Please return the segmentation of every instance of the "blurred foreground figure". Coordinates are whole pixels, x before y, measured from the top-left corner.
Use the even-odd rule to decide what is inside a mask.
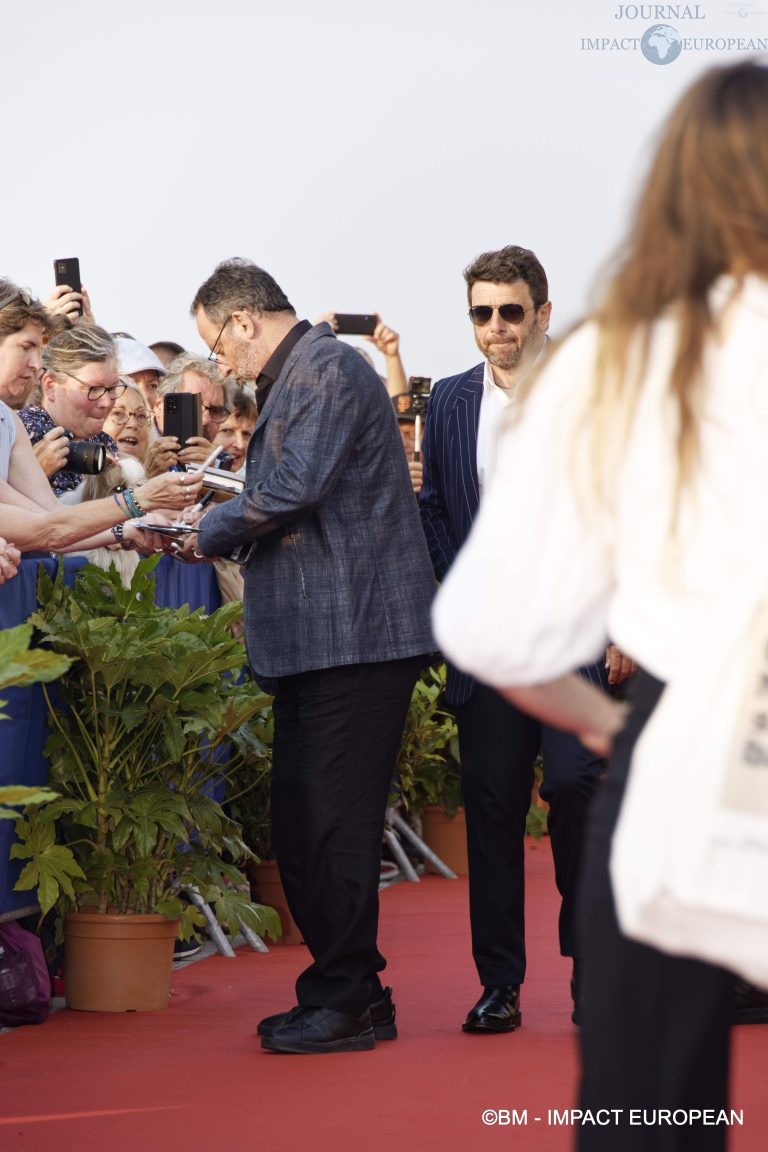
[[[580,1127],[579,1149],[712,1151],[725,1148],[727,1126],[695,1119],[695,1110],[725,1111],[728,1101],[728,1028],[732,976],[714,966],[631,942],[619,932],[608,871],[609,849],[635,742],[685,652],[683,641],[698,625],[705,655],[708,611],[755,561],[755,539],[762,530],[768,419],[768,67],[745,63],[708,72],[683,96],[664,129],[621,261],[597,311],[551,355],[525,401],[521,418],[502,435],[496,473],[470,541],[453,566],[436,604],[437,638],[449,658],[546,722],[569,729],[602,755],[615,745],[611,768],[594,805],[581,888],[580,949],[584,959],[582,1109],[616,1109],[614,1123]],[[629,686],[630,713],[568,672],[598,654],[609,635],[641,665]],[[688,1110],[690,1121],[678,1127],[659,1120],[660,1110]],[[632,1125],[629,1109],[646,1110],[646,1120]],[[518,546],[525,539],[538,540],[537,555]],[[654,829],[648,828],[648,853],[654,852]]]

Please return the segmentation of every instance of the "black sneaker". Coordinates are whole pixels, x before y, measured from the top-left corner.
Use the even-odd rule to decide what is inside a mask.
[[[392,1000],[392,987],[386,987],[380,999],[370,1005],[370,1015],[376,1041],[393,1040],[397,1038],[396,1016],[396,1008]],[[289,1011],[271,1015],[263,1019],[257,1026],[257,1035],[263,1038],[270,1038],[277,1028],[293,1021],[301,1011],[301,1007],[297,1005]]]
[[[195,939],[183,940],[178,940],[174,941],[173,958],[174,962],[187,959],[199,953],[202,949],[202,944]]]
[[[269,1051],[288,1054],[305,1054],[338,1053],[372,1050],[376,1043],[369,1010],[365,1011],[362,1017],[355,1017],[326,1008],[302,1007],[281,1025],[276,1026],[269,1035],[261,1037],[261,1047]]]

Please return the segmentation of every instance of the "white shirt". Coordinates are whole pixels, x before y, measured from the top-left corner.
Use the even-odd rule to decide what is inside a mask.
[[[510,406],[514,397],[495,383],[491,364],[486,360],[484,369],[483,390],[480,407],[478,426],[476,458],[479,490],[481,496],[489,485],[495,470],[498,453],[498,441],[505,412]]]
[[[762,550],[768,588],[768,280],[750,275],[736,298],[734,280],[723,276],[711,290],[712,313],[722,319],[719,337],[711,338],[705,358],[699,466],[681,501],[678,536],[671,538],[676,459],[676,407],[666,394],[676,335],[672,319],[658,320],[631,428],[621,453],[596,462],[590,435],[581,435],[596,351],[597,331],[591,323],[578,329],[549,360],[525,405],[521,421],[501,434],[496,475],[483,500],[474,529],[443,584],[433,611],[436,638],[445,655],[468,673],[499,687],[545,682],[597,657],[609,637],[657,678],[670,680],[688,636],[705,629],[707,610],[753,571]],[[596,464],[611,499],[608,509],[591,499],[593,470]]]

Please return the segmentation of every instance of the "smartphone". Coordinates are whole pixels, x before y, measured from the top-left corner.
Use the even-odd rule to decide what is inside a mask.
[[[373,335],[378,322],[378,316],[374,314],[347,314],[335,313],[336,329],[338,334],[359,335]]]
[[[170,436],[176,436],[183,448],[190,437],[202,437],[202,400],[200,394],[178,393],[170,393],[163,398],[163,435]]]
[[[79,258],[54,259],[55,286],[66,285],[73,291],[80,293],[82,289],[79,262]],[[76,312],[70,313],[71,316],[82,316],[82,307]]]

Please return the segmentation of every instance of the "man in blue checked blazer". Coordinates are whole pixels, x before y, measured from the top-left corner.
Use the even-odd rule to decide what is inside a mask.
[[[578,973],[574,935],[574,896],[587,808],[604,763],[570,735],[537,722],[508,703],[495,692],[448,665],[446,698],[458,722],[463,794],[467,822],[472,949],[483,993],[462,1024],[465,1032],[513,1032],[521,1023],[520,990],[526,967],[524,928],[524,836],[537,756],[542,753],[544,774],[541,795],[550,805],[549,826],[556,880],[562,899],[559,927],[561,953],[575,958],[572,992],[576,1000]],[[465,270],[471,323],[484,361],[462,374],[438,381],[432,390],[426,416],[423,449],[424,479],[419,501],[422,521],[437,579],[443,578],[468,535],[496,462],[496,441],[500,424],[519,387],[546,353],[551,308],[545,271],[531,250],[511,246],[479,257]],[[601,663],[580,671],[606,689],[609,675]],[[614,650],[611,678],[618,682],[629,669],[629,664]],[[520,540],[535,564],[537,540]]]
[[[258,416],[248,448],[244,493],[211,509],[201,522],[198,547],[207,556],[225,555],[244,543],[254,545],[244,574],[245,640],[254,676],[274,697],[272,800],[273,845],[289,904],[313,961],[297,979],[295,1007],[262,1020],[258,1029],[263,1048],[288,1053],[359,1051],[396,1036],[394,1004],[378,978],[386,963],[377,948],[378,887],[384,814],[413,685],[432,648],[429,613],[435,585],[392,404],[377,374],[353,348],[337,340],[329,324],[301,322],[273,277],[250,262],[235,260],[222,263],[199,289],[192,306],[200,334],[225,373],[256,382]]]

